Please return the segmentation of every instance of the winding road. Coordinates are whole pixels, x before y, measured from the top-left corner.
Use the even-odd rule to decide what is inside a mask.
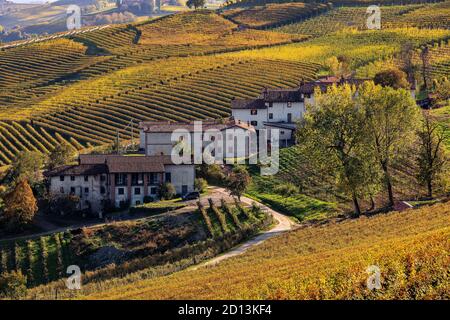
[[[217,264],[226,259],[242,254],[250,248],[256,246],[260,244],[266,240],[285,232],[295,229],[298,225],[286,216],[252,199],[242,196],[241,198],[241,202],[251,205],[252,203],[256,203],[260,206],[262,210],[271,214],[278,223],[270,229],[265,231],[253,238],[241,244],[227,252],[212,259],[193,268],[195,269],[206,266],[209,266]],[[214,187],[214,190],[219,193],[221,193],[228,196],[228,192],[222,188]]]

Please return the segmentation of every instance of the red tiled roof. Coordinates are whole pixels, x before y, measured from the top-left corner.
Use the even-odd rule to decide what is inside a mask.
[[[138,127],[145,132],[160,132],[169,133],[175,130],[180,129],[188,130],[190,132],[194,132],[194,121],[184,122],[157,121],[156,121],[152,122],[141,122]],[[224,121],[218,120],[201,120],[202,130],[203,131],[210,129],[225,130],[234,127],[239,127],[246,130],[254,130],[253,126],[235,119],[229,118]]]
[[[108,171],[108,167],[104,164],[83,164],[81,165],[67,165],[58,167],[50,171],[45,172],[44,175],[48,177],[66,175],[80,176],[81,175],[95,175],[109,172]]]

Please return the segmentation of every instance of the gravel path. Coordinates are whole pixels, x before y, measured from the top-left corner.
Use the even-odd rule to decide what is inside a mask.
[[[243,202],[250,205],[255,202],[262,208],[262,210],[271,214],[278,223],[270,229],[265,231],[253,238],[241,244],[233,249],[206,262],[196,267],[195,268],[217,264],[226,259],[242,254],[250,248],[256,246],[260,244],[266,240],[282,233],[295,229],[297,225],[290,219],[286,216],[281,214],[262,204],[252,199],[245,197],[241,197],[241,202]],[[214,191],[228,196],[228,192],[224,189],[215,187]]]

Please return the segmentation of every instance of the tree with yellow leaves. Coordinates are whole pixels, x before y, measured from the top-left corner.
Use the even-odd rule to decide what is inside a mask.
[[[21,179],[10,193],[6,195],[4,200],[5,204],[4,212],[2,218],[2,223],[4,223],[9,230],[20,230],[31,223],[38,209],[36,200],[33,194],[31,187],[26,179]]]

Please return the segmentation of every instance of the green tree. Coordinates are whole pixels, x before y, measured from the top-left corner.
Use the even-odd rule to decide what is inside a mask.
[[[233,169],[231,173],[227,179],[227,188],[232,196],[237,196],[239,201],[241,197],[248,187],[251,182],[251,178],[248,172],[245,167],[237,165]]]
[[[13,163],[11,168],[8,174],[8,180],[13,181],[18,181],[22,179],[25,179],[32,185],[42,180],[42,175],[41,170],[44,162],[42,154],[38,152],[33,151],[29,151],[18,154],[19,155]]]
[[[433,197],[433,188],[435,183],[439,181],[442,176],[444,167],[447,161],[443,144],[445,137],[443,133],[439,130],[439,126],[436,122],[432,120],[428,114],[425,114],[421,127],[417,134],[419,139],[418,147],[418,152],[416,160],[419,168],[417,176],[418,182],[427,187],[427,194],[429,198]]]
[[[31,188],[26,179],[21,179],[10,193],[6,195],[4,200],[5,206],[3,217],[3,221],[9,230],[19,230],[31,223],[38,209],[36,200],[34,196]]]
[[[46,166],[48,170],[51,170],[59,166],[69,163],[73,154],[73,150],[71,146],[66,143],[62,143],[53,148],[48,157]]]
[[[202,178],[196,178],[194,184],[195,189],[202,193],[205,192],[208,186],[208,184],[206,180]]]
[[[384,87],[388,86],[393,88],[396,89],[402,88],[409,89],[410,86],[408,81],[404,72],[398,69],[391,69],[389,70],[385,70],[380,72],[375,75],[374,80],[375,84],[378,84]]]
[[[389,206],[394,206],[394,199],[392,181],[392,168],[393,164],[398,163],[403,155],[408,155],[415,140],[415,129],[418,125],[420,117],[420,112],[415,102],[408,91],[403,89],[396,90],[390,87],[383,87],[372,82],[365,82],[359,89],[358,102],[364,110],[365,117],[362,121],[366,123],[368,130],[364,133],[369,139],[368,143],[374,156],[383,173],[384,184],[387,191]]]
[[[448,105],[450,104],[450,81],[446,78],[444,78],[436,83],[436,87],[434,91],[435,97],[435,104],[439,104],[440,103]]]
[[[21,271],[14,271],[10,272],[5,272],[0,275],[0,297],[4,298],[17,299],[23,297],[26,293],[27,289],[26,285],[27,279],[25,275],[23,275]]]
[[[312,155],[309,159],[313,161],[312,165],[317,168],[325,168],[328,173],[336,178],[336,186],[352,199],[355,214],[360,215],[361,211],[359,202],[369,182],[367,168],[371,158],[368,154],[366,129],[363,110],[357,107],[356,102],[353,98],[357,89],[346,84],[340,87],[332,86],[325,94],[316,89],[315,96],[316,104],[307,106],[307,112],[297,131],[297,140],[303,152]]]
[[[194,7],[194,9],[200,8],[205,6],[205,0],[188,0],[186,3],[186,5],[190,8]]]
[[[161,183],[159,190],[159,196],[161,199],[168,200],[173,199],[176,194],[176,190],[173,184],[167,182],[162,184]]]

